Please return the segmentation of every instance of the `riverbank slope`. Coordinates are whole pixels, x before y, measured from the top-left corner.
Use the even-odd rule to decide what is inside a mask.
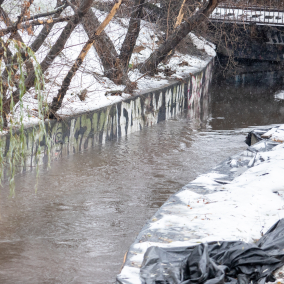
[[[151,246],[166,247],[185,247],[213,241],[233,241],[240,240],[251,243],[259,239],[275,222],[284,217],[284,200],[283,196],[284,182],[283,178],[284,166],[284,125],[260,133],[263,140],[251,146],[245,151],[232,157],[213,168],[210,172],[200,176],[170,197],[167,201],[147,223],[129,249],[123,269],[117,278],[117,283],[142,283],[140,276],[140,270],[146,250]]]

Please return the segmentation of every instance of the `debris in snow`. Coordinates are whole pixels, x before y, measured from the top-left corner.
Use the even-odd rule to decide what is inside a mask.
[[[87,91],[88,93],[87,89],[82,90],[79,94],[77,94],[79,98],[81,101],[85,101],[85,100],[87,96]]]

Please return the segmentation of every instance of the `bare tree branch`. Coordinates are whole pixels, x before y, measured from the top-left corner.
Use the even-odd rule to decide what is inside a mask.
[[[44,26],[39,34],[33,42],[30,47],[32,51],[36,52],[38,50],[45,40],[50,32],[54,24],[54,22],[51,23]],[[14,63],[16,63],[16,55],[14,55],[12,60],[11,58],[10,63],[11,64],[5,66],[9,66],[8,70],[7,67],[2,74],[2,77],[5,81],[8,76],[9,67],[10,68],[14,68]],[[0,6],[0,12],[2,15],[6,25],[11,25],[11,21],[5,11]],[[32,69],[33,71],[33,66],[31,62],[27,61],[28,66],[27,69],[29,73]],[[26,52],[22,52],[21,55],[25,63],[28,58]],[[5,100],[5,96],[8,86],[3,85],[3,97]],[[56,11],[58,12],[53,16],[55,17],[59,17],[61,12],[64,10],[60,9]],[[15,38],[21,42],[23,42],[21,36],[17,33],[15,37]],[[15,74],[18,71],[14,69],[12,70]],[[8,56],[8,51],[7,54]]]
[[[27,2],[25,2],[20,16],[18,16],[18,20],[17,21],[13,27],[13,30],[12,28],[11,33],[8,39],[4,45],[0,50],[0,60],[2,59],[4,52],[5,48],[7,48],[9,46],[11,38],[12,39],[13,39],[17,31],[17,27],[19,23],[20,23],[27,12],[30,6],[33,2],[35,0],[30,0]],[[1,33],[0,35],[1,37]]]
[[[186,35],[202,22],[207,21],[208,17],[214,10],[217,6],[221,0],[210,0],[191,17],[187,18],[172,34],[168,38],[157,50],[152,53],[145,63],[141,66],[140,70],[142,73],[149,72],[153,72],[157,67],[160,62],[166,57],[168,53],[176,47]]]
[[[73,10],[75,13],[78,9],[78,7],[71,2],[70,2],[67,0],[66,1],[68,4]]]
[[[22,18],[24,19],[20,22],[25,22],[33,20],[44,17],[50,16],[55,14],[60,13],[69,5],[68,1],[67,0],[65,4],[60,6],[61,7],[57,7],[55,10],[48,12],[39,14],[32,16],[29,18]],[[29,25],[28,23],[27,25]]]
[[[63,50],[64,46],[71,34],[87,12],[90,7],[91,7],[93,0],[82,0],[78,11],[71,19],[64,28],[56,42],[51,49],[45,58],[41,63],[42,72],[45,72],[52,63],[59,53]],[[5,113],[9,113],[11,98],[13,98],[15,105],[19,100],[20,91],[18,88],[7,101],[3,105],[3,110]],[[33,86],[35,79],[35,73],[34,71],[26,78],[25,82],[26,92]],[[3,125],[6,126],[8,125]]]
[[[84,46],[72,67],[64,79],[61,87],[59,91],[58,92],[57,97],[54,98],[50,107],[50,111],[49,118],[53,118],[57,110],[61,107],[63,99],[70,85],[72,79],[81,65],[88,52],[93,45],[96,39],[102,32],[112,19],[116,13],[120,6],[122,2],[122,0],[118,0],[118,1],[113,7],[113,8],[98,28],[97,30]]]
[[[7,13],[6,13],[2,7],[0,7],[0,14],[3,18],[6,25],[11,25],[12,23],[12,22],[9,17]],[[23,43],[23,39],[22,38],[18,32],[18,30],[14,35],[14,39],[18,40],[18,41]],[[26,66],[28,71],[33,69],[33,64],[30,62],[26,62]],[[13,62],[14,60],[13,61],[12,57],[10,61]]]
[[[0,37],[1,37],[14,31],[27,29],[27,28],[35,26],[43,25],[53,23],[58,23],[67,21],[71,20],[73,16],[65,16],[67,17],[51,18],[43,20],[38,19],[30,22],[26,24],[19,24],[15,29],[15,26],[10,26],[5,29],[1,29],[0,32]]]
[[[96,39],[93,45],[100,59],[104,69],[104,75],[110,79],[114,81],[123,76],[119,74],[123,71],[119,68],[119,64],[117,67],[118,54],[112,41],[106,33],[103,30],[100,35],[96,37]],[[92,10],[93,9],[89,9],[88,14],[87,12],[86,16],[82,19],[83,27],[90,39],[97,30],[100,25],[100,23],[98,19]],[[72,0],[72,4],[76,3],[75,0]]]
[[[182,4],[178,15],[177,20],[175,24],[174,28],[177,28],[181,23],[184,17],[184,15],[185,5],[187,0],[184,0]]]
[[[30,47],[34,52],[38,51],[38,50],[45,40],[49,34],[51,30],[56,22],[54,20],[59,17],[63,10],[59,10],[54,16],[53,21],[50,23],[46,23],[43,27],[41,31],[34,41],[33,42]]]

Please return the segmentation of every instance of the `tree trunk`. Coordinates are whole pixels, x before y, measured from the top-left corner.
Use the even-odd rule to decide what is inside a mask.
[[[155,51],[151,55],[141,67],[140,72],[144,73],[149,72],[149,73],[154,71],[162,60],[166,57],[168,53],[176,47],[186,35],[190,32],[202,22],[207,21],[210,14],[211,14],[221,1],[219,0],[209,0],[207,4],[206,4],[197,12],[193,16],[186,19],[172,35],[170,35],[168,39]]]
[[[145,2],[145,0],[134,0],[134,11],[132,12],[127,33],[123,43],[122,46],[119,58],[120,59],[120,63],[123,69],[127,72],[129,64],[138,36],[139,36],[141,19],[143,10],[143,5]]]
[[[175,24],[174,29],[176,29],[181,23],[184,17],[185,9],[185,5],[187,0],[183,0],[183,2],[180,9],[177,19],[176,23]]]
[[[49,23],[46,23],[43,27],[39,34],[33,42],[30,47],[33,52],[34,52],[38,51],[41,46],[49,34],[55,23],[53,22]],[[60,11],[54,15],[54,19],[60,16],[60,14],[64,11]]]
[[[115,63],[118,57],[118,55],[113,43],[107,34],[106,34],[104,30],[96,39],[95,44],[94,42],[94,47],[100,59],[104,69],[106,76],[110,73],[112,72],[115,67]],[[89,38],[91,38],[100,25],[100,23],[93,11],[91,8],[83,19],[82,23],[85,30]]]
[[[151,3],[147,2],[144,5],[144,17],[146,17],[148,21],[157,23],[156,22],[163,16],[163,10],[155,5]]]
[[[125,74],[123,69],[121,68],[117,52],[113,43],[107,34],[103,30],[100,35],[96,37],[96,40],[93,45],[100,59],[104,69],[104,75],[117,84],[127,84],[128,79],[127,74]],[[100,22],[94,13],[91,8],[83,19],[83,26],[89,38],[91,38],[96,31],[100,27]],[[79,0],[72,0],[72,3],[75,4]]]

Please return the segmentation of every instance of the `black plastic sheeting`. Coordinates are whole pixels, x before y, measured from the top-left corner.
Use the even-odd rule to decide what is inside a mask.
[[[261,134],[263,134],[267,131],[263,131],[263,133],[259,133],[254,131],[252,131],[248,133],[246,137],[245,142],[248,146],[250,146],[254,143],[251,142],[258,142],[264,139],[261,136]]]
[[[265,133],[272,129],[271,126],[270,128],[262,129],[257,129],[253,130],[247,134],[245,141],[245,143],[249,146],[251,146],[256,143],[265,139],[269,139],[270,137],[265,136]],[[275,126],[272,128],[279,128],[279,126]]]
[[[255,244],[251,244],[240,241],[230,242],[213,242],[206,244],[202,244],[192,247],[167,248],[155,247],[149,247],[145,254],[140,273],[143,284],[191,284],[195,283],[216,284],[226,283],[237,284],[259,283],[262,284],[268,281],[275,281],[272,274],[276,269],[284,265],[284,219],[281,219],[264,235]]]
[[[272,128],[267,128],[269,129],[257,129],[252,131],[248,133],[246,137],[245,142],[248,146],[250,146],[264,139],[262,136],[264,134]]]

